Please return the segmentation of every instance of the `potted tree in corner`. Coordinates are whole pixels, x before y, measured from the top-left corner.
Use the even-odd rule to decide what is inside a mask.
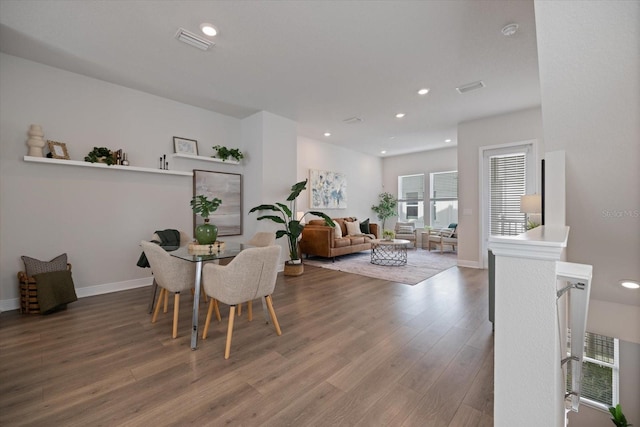
[[[396,197],[391,194],[387,192],[379,193],[379,202],[377,205],[373,205],[371,208],[377,215],[378,219],[382,220],[382,225],[383,235],[384,237],[386,231],[391,231],[385,229],[385,222],[387,218],[393,217],[397,215],[397,201]]]
[[[220,198],[207,199],[207,197],[203,195],[198,195],[193,197],[190,203],[193,213],[201,216],[204,220],[204,224],[198,225],[195,230],[195,237],[199,245],[210,245],[216,242],[218,231],[217,225],[209,224],[209,215],[216,211],[219,206],[222,202]]]
[[[277,215],[263,215],[258,217],[257,220],[262,220],[266,219],[282,225],[284,228],[276,232],[276,238],[287,236],[289,250],[290,260],[285,263],[285,267],[284,274],[290,276],[298,276],[302,274],[304,270],[299,251],[298,240],[302,232],[304,225],[300,222],[305,215],[309,214],[321,217],[325,220],[328,225],[335,226],[334,222],[325,213],[317,211],[308,211],[299,219],[295,219],[296,211],[296,200],[300,193],[306,188],[307,180],[294,184],[291,188],[291,193],[286,200],[288,204],[276,202],[275,204],[262,204],[251,209],[249,213],[257,211],[272,211],[277,213]]]

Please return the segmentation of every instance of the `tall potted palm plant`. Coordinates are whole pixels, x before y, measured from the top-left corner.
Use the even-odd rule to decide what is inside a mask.
[[[324,219],[328,225],[335,226],[334,222],[325,213],[317,211],[308,211],[299,219],[295,218],[296,212],[296,199],[305,188],[306,190],[307,179],[295,184],[291,187],[291,192],[286,201],[289,203],[262,204],[251,209],[249,213],[257,211],[269,211],[276,212],[276,215],[263,215],[258,217],[257,220],[270,220],[284,227],[276,232],[276,238],[287,237],[290,259],[285,265],[285,275],[300,275],[303,271],[303,267],[299,251],[298,241],[304,227],[301,222],[302,218],[308,214],[318,216]]]

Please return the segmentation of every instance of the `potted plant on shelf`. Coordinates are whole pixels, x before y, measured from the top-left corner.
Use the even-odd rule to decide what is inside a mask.
[[[387,192],[379,193],[379,201],[378,205],[374,205],[370,208],[377,214],[378,219],[382,220],[382,228],[384,231],[385,221],[386,219],[397,215],[396,209],[397,207],[397,201],[396,197],[391,194]]]
[[[244,158],[244,154],[240,150],[236,148],[229,148],[219,145],[215,145],[217,146],[211,147],[217,152],[216,156],[211,157],[216,157],[224,161],[228,160],[230,157],[234,159],[239,162],[240,160]]]
[[[198,195],[193,197],[190,203],[193,213],[201,216],[204,220],[204,224],[198,225],[195,230],[195,235],[196,239],[200,245],[209,245],[215,243],[217,238],[218,230],[217,226],[213,224],[209,224],[209,215],[216,211],[219,206],[222,202],[220,198],[207,199],[207,197],[203,195]]]
[[[325,213],[317,211],[309,211],[303,214],[301,218],[296,219],[296,199],[303,190],[306,189],[307,179],[295,184],[291,187],[291,192],[287,199],[288,204],[276,202],[275,204],[262,204],[251,209],[249,213],[257,211],[270,211],[277,212],[279,215],[267,215],[259,216],[256,220],[262,220],[266,219],[282,225],[284,228],[276,232],[276,238],[287,236],[289,250],[290,260],[285,263],[285,268],[284,275],[297,276],[302,274],[304,269],[301,260],[298,245],[298,240],[305,225],[300,222],[305,215],[309,214],[321,217],[325,220],[328,225],[335,226],[334,222]]]
[[[104,163],[110,166],[116,163],[116,161],[114,158],[114,153],[106,147],[94,147],[92,151],[88,153],[88,155],[83,159],[87,162],[96,163],[96,162],[100,163]]]

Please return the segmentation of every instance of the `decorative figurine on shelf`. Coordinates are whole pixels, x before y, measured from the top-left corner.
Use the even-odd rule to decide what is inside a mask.
[[[128,156],[127,153],[122,153],[122,157],[121,164],[123,166],[129,166]]]
[[[43,149],[45,145],[45,142],[43,138],[44,134],[42,130],[40,125],[36,125],[32,124],[30,127],[28,132],[29,138],[27,142],[28,148],[29,146],[28,156],[37,157],[44,157]]]

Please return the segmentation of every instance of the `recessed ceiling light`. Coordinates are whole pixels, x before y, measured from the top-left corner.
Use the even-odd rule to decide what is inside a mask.
[[[417,91],[419,92],[416,92],[420,95],[426,95],[429,91],[429,89],[427,88],[423,88]]]
[[[386,154],[386,150],[383,150],[379,153],[383,154]]]
[[[324,136],[327,137],[331,136],[331,133],[330,132],[326,132],[325,131]]]
[[[394,116],[397,118],[401,118],[405,117],[405,113],[398,113]]]
[[[630,280],[623,280],[619,283],[624,287],[630,289],[638,289],[640,288],[640,284],[638,282]]]
[[[501,33],[505,36],[510,37],[514,35],[515,35],[519,28],[519,25],[516,23],[511,23],[502,28]]]
[[[453,140],[450,139],[447,139],[443,142],[448,143],[449,143]]]
[[[200,25],[201,30],[205,35],[210,36],[216,36],[218,32],[217,30],[212,24],[208,23],[204,23]]]

